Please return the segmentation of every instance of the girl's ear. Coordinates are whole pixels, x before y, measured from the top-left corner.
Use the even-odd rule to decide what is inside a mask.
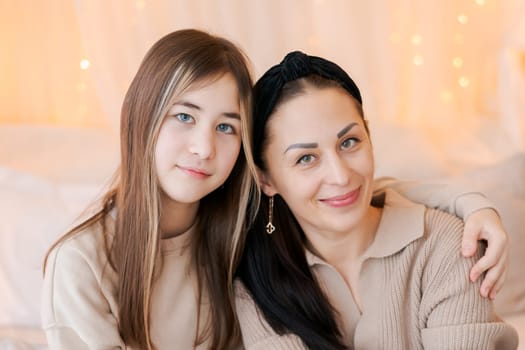
[[[264,171],[257,167],[257,172],[260,184],[262,190],[266,195],[270,197],[273,196],[278,193],[278,192],[275,187],[274,187],[270,178]]]

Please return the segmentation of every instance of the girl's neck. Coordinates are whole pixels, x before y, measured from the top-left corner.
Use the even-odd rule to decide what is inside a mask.
[[[199,205],[199,202],[189,204],[176,202],[163,195],[162,198],[162,208],[160,220],[160,226],[162,238],[163,239],[171,238],[182,234],[190,229],[195,222]]]

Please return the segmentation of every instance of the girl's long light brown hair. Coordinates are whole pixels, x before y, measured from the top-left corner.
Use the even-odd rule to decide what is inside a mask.
[[[239,261],[246,225],[255,212],[258,192],[254,185],[254,170],[249,139],[251,131],[251,92],[252,82],[245,55],[231,41],[196,30],[188,29],[168,34],[153,45],[144,58],[126,94],[121,113],[121,163],[112,186],[103,198],[96,213],[68,232],[51,247],[50,251],[65,239],[94,226],[102,227],[106,243],[105,248],[111,266],[118,274],[117,290],[119,330],[125,344],[143,349],[156,349],[150,337],[150,307],[153,281],[160,267],[160,243],[161,235],[159,226],[161,211],[160,192],[154,165],[154,153],[160,126],[175,98],[195,84],[210,82],[229,72],[234,76],[239,91],[242,137],[242,150],[230,175],[221,187],[201,199],[197,216],[195,232],[191,240],[192,261],[197,275],[199,310],[203,297],[209,299],[210,317],[200,324],[196,344],[209,340],[211,349],[223,349],[238,345],[240,337],[233,304],[232,277]],[[115,207],[117,212],[113,227],[108,228],[109,216]]]

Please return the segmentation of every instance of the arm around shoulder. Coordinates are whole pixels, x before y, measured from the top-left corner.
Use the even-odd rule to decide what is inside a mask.
[[[458,183],[430,181],[404,181],[389,177],[381,177],[374,180],[374,191],[381,192],[388,188],[392,189],[406,197],[412,201],[420,203],[432,208],[436,208],[457,216],[464,220],[472,213],[479,210],[489,208],[497,211],[494,204],[480,192],[473,189],[468,189],[463,185]]]
[[[429,238],[428,249],[428,257],[422,282],[422,297],[419,316],[425,322],[421,332],[421,337],[424,349],[499,349],[517,349],[518,339],[516,331],[510,326],[502,322],[494,312],[493,303],[479,294],[480,281],[473,283],[466,277],[470,269],[483,253],[483,249],[479,248],[475,256],[466,259],[459,254],[459,247],[461,243],[462,225],[458,220],[438,211],[430,210],[427,216],[427,229],[433,237]]]

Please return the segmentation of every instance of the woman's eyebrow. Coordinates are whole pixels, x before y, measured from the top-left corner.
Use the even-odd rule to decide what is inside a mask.
[[[337,133],[337,138],[339,138],[343,136],[346,133],[352,128],[356,125],[358,125],[358,123],[356,122],[352,122],[346,126]]]

